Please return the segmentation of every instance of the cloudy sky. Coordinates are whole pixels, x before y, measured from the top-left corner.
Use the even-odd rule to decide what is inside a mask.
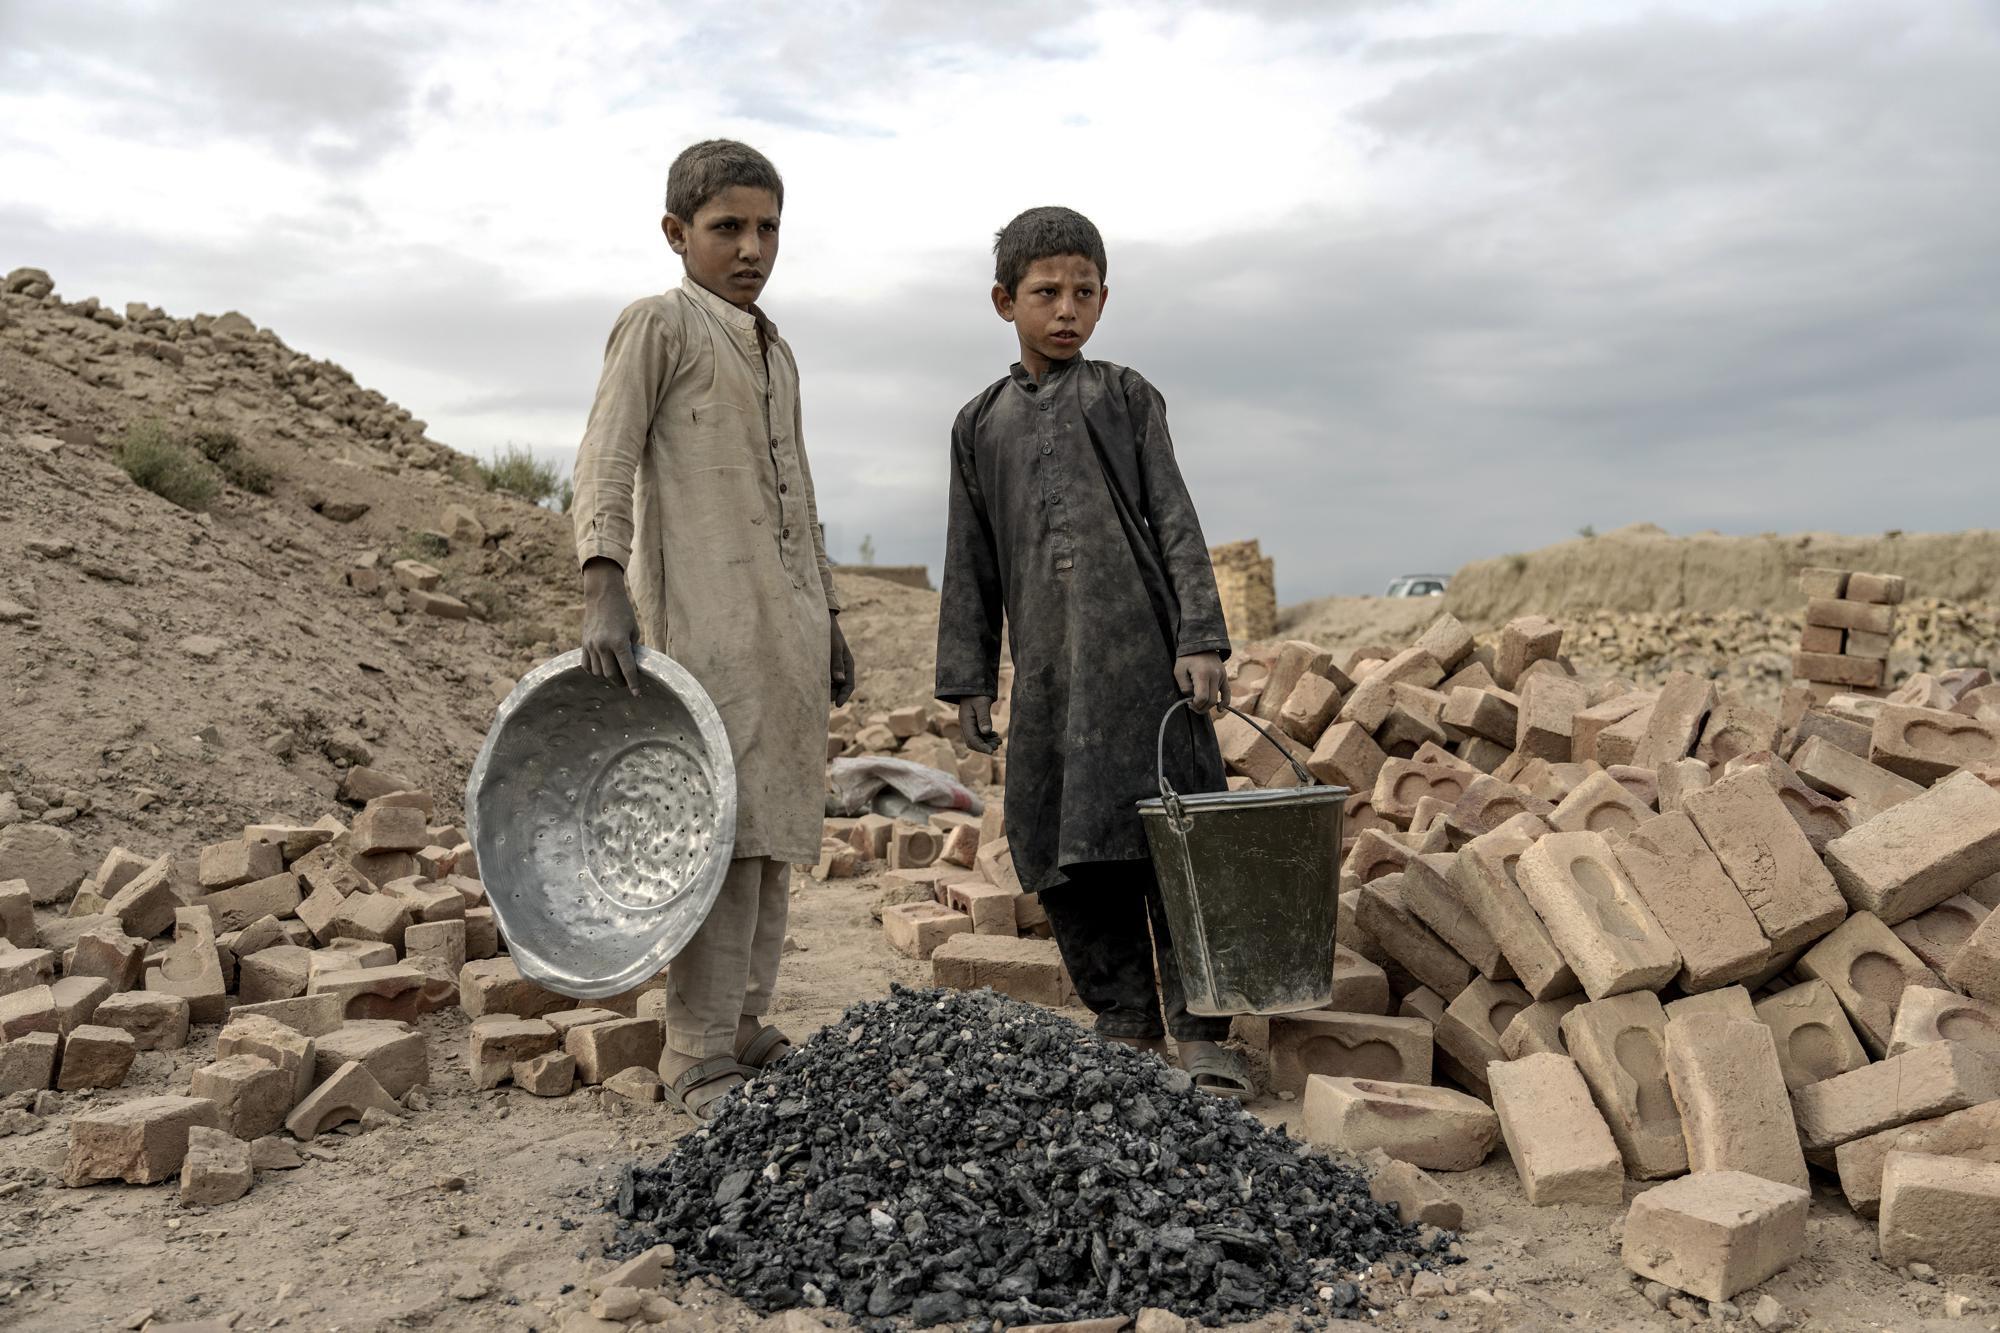
[[[1276,558],[1282,599],[1378,590],[1386,579],[1644,520],[1680,531],[1993,527],[2000,467],[2000,11],[1977,0],[1340,2],[960,5],[911,0],[769,3],[305,4],[0,0],[0,266],[47,266],[67,296],[157,302],[176,314],[236,308],[410,407],[442,441],[481,453],[513,440],[566,461],[586,415],[604,335],[621,305],[680,276],[656,228],[666,164],[688,140],[728,134],[764,147],[787,177],[786,247],[764,303],[799,352],[809,440],[836,559],[870,535],[882,562],[939,562],[946,430],[957,406],[1006,369],[1015,346],[988,306],[991,232],[1021,207],[1059,201],[1090,213],[1108,236],[1112,298],[1091,354],[1140,367],[1162,388],[1210,541],[1256,536]]]

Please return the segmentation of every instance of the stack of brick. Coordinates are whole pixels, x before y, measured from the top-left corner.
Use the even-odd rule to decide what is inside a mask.
[[[1227,631],[1232,640],[1239,641],[1268,639],[1276,632],[1277,614],[1273,560],[1263,555],[1259,541],[1252,539],[1211,547],[1210,556]]]
[[[915,762],[947,774],[975,791],[1004,782],[1004,757],[973,752],[962,741],[957,707],[938,702],[864,714],[853,702],[831,710],[828,725],[827,760],[868,756],[891,756]],[[1005,731],[1012,667],[1001,667],[1001,694],[993,706],[992,719],[995,728]]]
[[[1640,1271],[1694,1293],[1738,1291],[1797,1254],[1810,1170],[1835,1174],[1855,1210],[1886,1218],[1898,1188],[1906,1201],[1883,1226],[1883,1252],[1940,1266],[1969,1264],[1960,1219],[2000,1205],[1983,1170],[1926,1167],[1922,1158],[2000,1159],[2000,803],[2000,725],[1990,673],[1976,668],[1916,679],[1889,698],[1791,691],[1778,717],[1683,671],[1653,690],[1577,680],[1560,656],[1560,627],[1534,617],[1507,625],[1489,649],[1446,616],[1409,649],[1353,655],[1339,668],[1310,644],[1282,644],[1259,673],[1257,714],[1275,718],[1319,779],[1351,786],[1332,1008],[1239,1023],[1239,1035],[1267,1047],[1273,1088],[1302,1098],[1307,1137],[1358,1154],[1375,1148],[1422,1170],[1463,1170],[1505,1141],[1531,1201],[1617,1203],[1621,1178],[1694,1182],[1635,1209],[1626,1252]],[[1261,786],[1293,783],[1287,766],[1225,741],[1237,776]],[[2000,1232],[1988,1231],[1976,1259],[2000,1264]]]
[[[1793,663],[1794,678],[1809,683],[1815,702],[1823,703],[1838,693],[1882,693],[1887,687],[1887,662],[1894,642],[1896,608],[1904,600],[1905,586],[1902,576],[1822,568],[1805,568],[1800,575],[1800,587],[1807,599],[1805,625]]]

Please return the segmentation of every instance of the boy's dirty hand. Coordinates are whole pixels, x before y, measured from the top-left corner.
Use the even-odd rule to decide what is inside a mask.
[[[960,722],[962,738],[970,749],[979,753],[991,755],[997,751],[1001,743],[1001,737],[994,729],[991,722],[992,699],[984,696],[972,696],[960,701]]]
[[[622,683],[635,697],[639,692],[640,675],[633,650],[638,638],[636,616],[626,589],[623,569],[614,561],[598,557],[586,563],[583,571],[584,595],[581,636],[582,663],[587,672],[616,684]]]
[[[1212,651],[1178,657],[1174,667],[1175,679],[1182,692],[1192,696],[1193,705],[1198,711],[1209,712],[1229,702],[1229,686],[1220,655]]]
[[[852,697],[857,682],[854,660],[836,615],[830,618],[830,692],[833,705],[837,707],[844,704]]]

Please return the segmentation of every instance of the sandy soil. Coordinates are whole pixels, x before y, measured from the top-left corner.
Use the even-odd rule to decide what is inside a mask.
[[[430,1105],[400,1126],[357,1137],[322,1136],[303,1169],[264,1173],[246,1198],[211,1210],[180,1206],[172,1186],[60,1188],[68,1114],[95,1104],[185,1088],[190,1070],[212,1058],[216,1030],[206,1029],[182,1052],[144,1054],[126,1088],[67,1096],[44,1130],[0,1145],[0,1326],[40,1330],[119,1328],[147,1310],[160,1320],[233,1319],[235,1328],[553,1330],[588,1301],[583,1284],[612,1228],[602,1205],[623,1163],[656,1159],[690,1126],[675,1114],[594,1090],[546,1101],[512,1089],[472,1092],[463,1060],[465,1018],[454,1010],[425,1021],[433,1055]],[[1667,1329],[1682,1322],[1646,1303],[1617,1258],[1621,1209],[1527,1207],[1504,1150],[1477,1171],[1443,1178],[1466,1204],[1465,1265],[1451,1271],[1460,1293],[1390,1307],[1376,1321],[1386,1329]],[[1808,1257],[1763,1287],[1813,1331],[1993,1329],[2000,1282],[1953,1279],[1948,1287],[1902,1277],[1874,1261],[1873,1231],[1824,1186],[1814,1204]],[[866,882],[802,883],[794,894],[793,935],[805,948],[786,957],[778,1022],[799,1035],[832,1021],[849,1002],[883,994],[891,982],[924,983],[929,969],[887,950],[869,910],[877,894]],[[681,1291],[676,1328],[753,1329],[760,1321],[728,1297]],[[1984,1308],[1956,1321],[1940,1314],[1947,1289],[1972,1295]],[[1296,1105],[1267,1098],[1252,1109],[1269,1123],[1284,1122]],[[1276,1317],[1254,1326],[1271,1330],[1296,1326]]]

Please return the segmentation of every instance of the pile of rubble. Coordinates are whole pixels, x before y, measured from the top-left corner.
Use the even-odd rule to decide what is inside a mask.
[[[299,1145],[339,1128],[373,1128],[420,1106],[430,1079],[430,1052],[417,1020],[452,1005],[471,1017],[465,1063],[475,1089],[511,1083],[538,1096],[562,1096],[594,1084],[641,1102],[658,1101],[664,993],[654,985],[585,1008],[525,980],[507,957],[463,830],[432,822],[433,800],[393,776],[359,765],[348,771],[341,795],[362,807],[349,822],[332,814],[311,825],[260,824],[202,850],[192,879],[179,875],[171,854],[149,860],[117,847],[89,877],[48,838],[64,834],[41,824],[13,828],[45,831],[0,847],[0,888],[0,1134],[37,1133],[52,1095],[122,1086],[139,1051],[178,1049],[215,1031],[214,1061],[193,1071],[189,1087],[70,1115],[66,1183],[178,1181],[185,1201],[214,1204],[242,1196],[259,1170],[300,1166]]]
[[[1672,1182],[1641,1193],[1626,1220],[1625,1262],[1642,1276],[1717,1303],[1763,1280],[1802,1252],[1810,1167],[1835,1174],[1855,1211],[1879,1218],[1882,1260],[1958,1272],[1993,1266],[2000,1250],[2000,914],[2000,688],[1984,668],[1915,676],[1893,692],[1794,686],[1772,712],[1685,671],[1650,689],[1617,678],[1586,685],[1563,657],[1561,627],[1536,616],[1513,621],[1486,645],[1446,615],[1406,649],[1333,656],[1302,640],[1235,664],[1236,690],[1279,742],[1230,717],[1218,729],[1234,787],[1293,785],[1292,756],[1322,782],[1349,786],[1334,1008],[1240,1024],[1244,1035],[1267,1046],[1273,1085],[1303,1099],[1304,1134],[1314,1142],[1358,1153],[1377,1149],[1419,1171],[1470,1169],[1505,1140],[1531,1203],[1620,1203],[1624,1178]]]
[[[886,999],[860,1004],[739,1095],[720,1118],[655,1167],[627,1169],[618,1194],[620,1256],[669,1245],[682,1274],[712,1274],[760,1310],[824,1305],[883,1329],[898,1315],[920,1327],[998,1320],[1011,1324],[1091,1318],[1144,1306],[1210,1322],[1287,1308],[1325,1319],[1385,1301],[1359,1285],[1379,1262],[1403,1273],[1447,1249],[1449,1235],[1402,1224],[1356,1174],[1262,1126],[1233,1102],[1196,1092],[1185,1075],[1136,1051],[1097,1040],[1067,1020],[995,995],[895,989]]]
[[[296,404],[296,415],[273,429],[279,434],[300,436],[343,433],[409,467],[450,470],[470,461],[426,437],[426,424],[376,391],[361,387],[344,367],[293,351],[276,334],[235,311],[179,318],[142,303],[128,303],[121,315],[93,297],[64,302],[46,270],[21,266],[0,279],[0,293],[32,303],[40,315],[67,315],[67,319],[16,320],[0,304],[0,335],[27,354],[74,373],[86,383],[148,400],[160,414],[184,419],[230,417],[239,411],[238,394],[262,395],[273,387]]]

